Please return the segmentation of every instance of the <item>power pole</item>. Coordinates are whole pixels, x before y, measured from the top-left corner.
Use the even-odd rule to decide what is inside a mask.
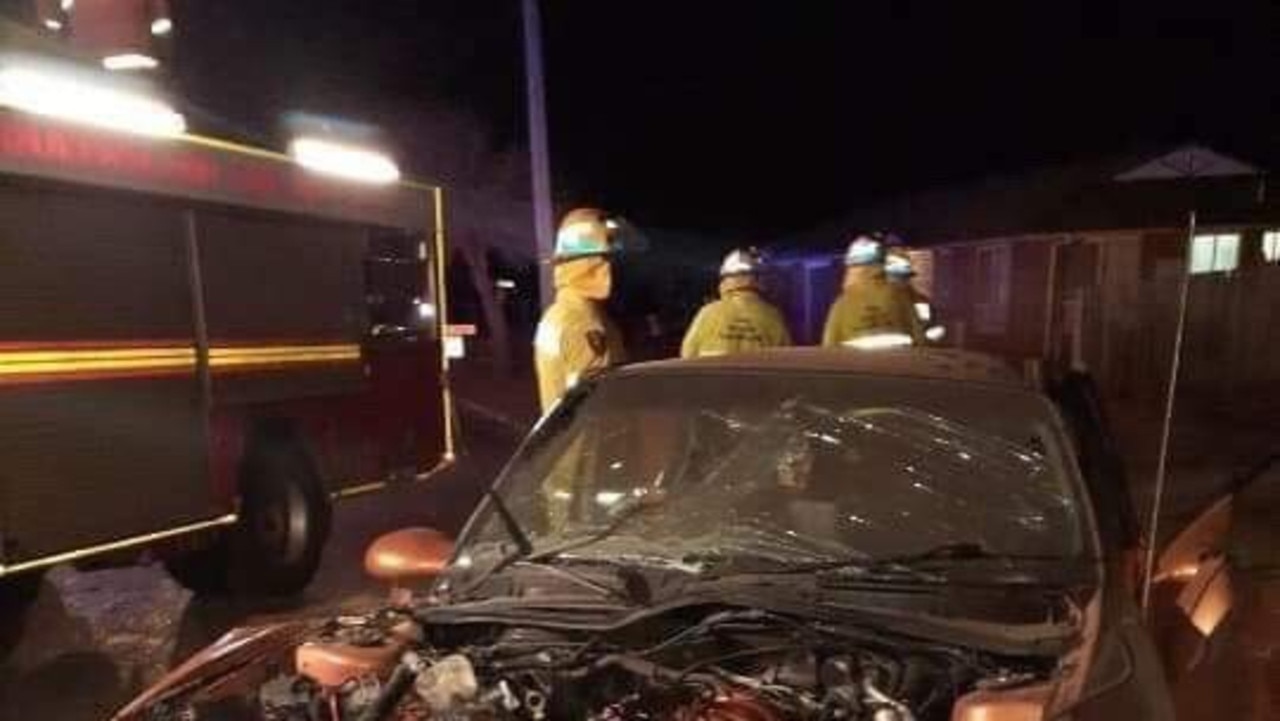
[[[532,197],[536,243],[535,258],[539,265],[539,288],[542,307],[549,305],[553,296],[553,286],[550,266],[541,262],[551,257],[553,252],[553,213],[546,115],[546,104],[540,16],[538,0],[522,0],[527,101],[532,182]]]

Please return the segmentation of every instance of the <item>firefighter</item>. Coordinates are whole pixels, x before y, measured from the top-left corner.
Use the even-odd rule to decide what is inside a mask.
[[[597,208],[580,208],[567,213],[559,227],[553,259],[556,297],[539,322],[535,337],[535,362],[542,411],[547,412],[567,390],[585,377],[622,362],[624,354],[621,335],[605,313],[604,304],[612,290],[611,257],[614,251],[613,236],[618,226]]]
[[[913,309],[910,301],[889,283],[885,273],[886,246],[883,238],[874,236],[860,236],[849,245],[845,258],[846,271],[842,291],[831,307],[824,328],[823,345],[829,347],[846,346],[864,348],[909,345],[914,342],[913,327]]]
[[[945,335],[945,327],[935,322],[934,311],[930,298],[918,289],[914,282],[916,272],[906,249],[895,248],[888,251],[885,263],[885,274],[890,283],[902,293],[910,304],[912,309],[913,340],[917,344],[940,342]]]
[[[685,336],[681,350],[682,358],[721,355],[751,350],[792,345],[792,340],[781,313],[762,297],[760,278],[763,268],[763,256],[754,249],[738,249],[729,253],[723,261],[720,271],[719,299],[704,306],[695,317]]]

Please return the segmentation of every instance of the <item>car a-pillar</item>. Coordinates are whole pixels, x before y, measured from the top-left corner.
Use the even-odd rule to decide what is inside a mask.
[[[331,503],[320,474],[303,435],[288,421],[259,421],[247,435],[237,468],[238,520],[233,526],[210,538],[198,548],[166,560],[166,567],[175,580],[198,595],[286,596],[301,592],[316,574],[330,530],[332,514]]]

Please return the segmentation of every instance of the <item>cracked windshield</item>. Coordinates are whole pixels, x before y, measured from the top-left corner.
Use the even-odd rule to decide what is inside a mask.
[[[569,400],[514,463],[498,490],[541,554],[644,560],[685,565],[690,571],[742,567],[766,570],[773,565],[890,560],[964,547],[970,553],[1032,560],[1075,558],[1085,551],[1074,486],[1061,461],[1063,446],[1049,410],[1034,395],[978,386],[942,389],[935,383],[902,379],[812,378],[764,374],[725,378],[691,375],[671,379],[625,378],[606,383],[587,395]],[[472,553],[478,557],[506,545],[510,538],[498,514],[491,512],[481,523]]]

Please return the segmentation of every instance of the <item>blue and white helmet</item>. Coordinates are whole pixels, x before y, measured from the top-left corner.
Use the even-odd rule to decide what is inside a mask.
[[[915,271],[911,260],[907,253],[900,250],[889,251],[884,262],[885,272],[887,276],[897,279],[909,279],[915,275]]]
[[[885,243],[880,239],[870,235],[860,235],[849,245],[845,255],[845,265],[851,267],[873,265],[878,265],[884,262],[885,254]]]

